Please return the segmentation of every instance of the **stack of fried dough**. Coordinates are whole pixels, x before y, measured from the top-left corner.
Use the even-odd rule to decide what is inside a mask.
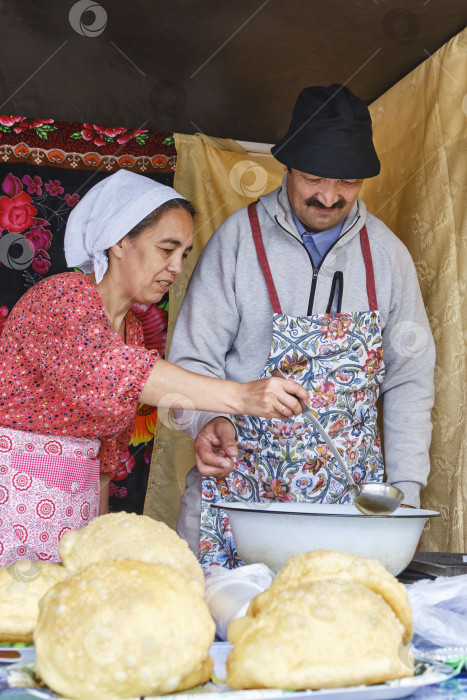
[[[173,530],[149,517],[125,513],[115,513],[96,518],[80,531],[69,531],[63,536],[59,547],[63,565],[48,565],[57,574],[54,581],[49,573],[49,586],[42,585],[35,599],[34,641],[36,648],[36,674],[53,691],[69,698],[106,699],[162,694],[188,689],[206,681],[211,677],[213,662],[208,653],[215,634],[215,626],[204,599],[204,577],[196,558]],[[21,639],[10,625],[9,640]]]
[[[229,627],[228,639],[234,646],[227,659],[227,682],[233,689],[280,688],[295,690],[328,688],[364,684],[374,684],[413,675],[413,664],[407,645],[412,635],[412,618],[406,590],[378,561],[332,551],[316,550],[290,558],[269,589],[252,600],[246,616],[233,621]]]

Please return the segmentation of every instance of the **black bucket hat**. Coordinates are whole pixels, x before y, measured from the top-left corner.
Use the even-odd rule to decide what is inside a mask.
[[[292,119],[287,134],[270,150],[274,157],[287,166],[311,174],[330,179],[362,179],[376,176],[380,171],[380,163],[373,144],[371,116],[365,102],[353,94],[347,87],[337,84],[328,87],[316,86],[305,88],[299,95],[293,111]]]

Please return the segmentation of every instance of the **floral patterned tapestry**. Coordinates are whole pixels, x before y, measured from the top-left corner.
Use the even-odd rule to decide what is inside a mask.
[[[0,332],[14,304],[27,289],[47,276],[68,270],[64,254],[64,233],[69,213],[92,186],[111,173],[123,168],[151,177],[166,185],[172,185],[176,154],[172,134],[147,130],[103,126],[6,115],[0,115]],[[140,405],[130,447],[121,457],[121,469],[110,486],[110,509],[142,513],[158,412],[152,407]],[[143,325],[146,347],[155,348],[163,355],[165,351],[168,299],[164,297],[158,305],[134,305],[133,310]]]
[[[18,116],[0,115],[0,157],[5,162],[27,162],[37,165],[52,165],[56,167],[94,171],[98,169],[108,173],[123,168],[144,174],[161,173],[173,173],[175,167],[176,155],[172,134],[141,129],[133,129],[122,127],[106,127],[93,124],[57,121],[50,119],[34,119]]]

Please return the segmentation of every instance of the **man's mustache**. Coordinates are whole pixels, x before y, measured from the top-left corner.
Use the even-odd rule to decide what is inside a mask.
[[[336,209],[342,209],[346,203],[342,196],[339,200],[329,207],[328,207],[321,203],[316,197],[311,197],[304,202],[308,206],[315,206],[321,209],[329,210]]]

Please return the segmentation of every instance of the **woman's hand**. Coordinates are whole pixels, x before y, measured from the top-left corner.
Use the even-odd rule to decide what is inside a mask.
[[[199,375],[181,368],[163,359],[158,359],[154,366],[139,397],[141,403],[162,407],[189,410],[199,410],[229,414],[243,414],[269,418],[284,419],[301,413],[302,409],[296,397],[308,402],[308,393],[301,385],[290,379],[271,378],[242,383]]]
[[[298,383],[290,379],[273,378],[262,379],[239,385],[240,403],[238,414],[254,415],[266,418],[285,419],[301,413],[302,409],[297,397],[305,401],[309,400],[308,392]]]

